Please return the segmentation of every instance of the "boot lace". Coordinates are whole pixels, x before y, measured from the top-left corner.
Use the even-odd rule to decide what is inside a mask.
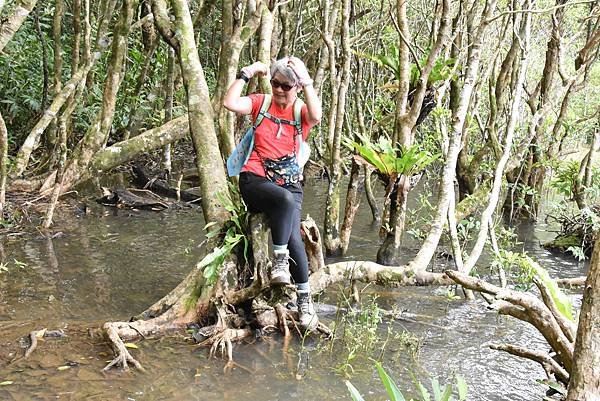
[[[311,312],[310,309],[310,298],[309,300],[308,296],[302,296],[299,300],[298,305],[299,303],[299,309],[302,314],[308,314]]]

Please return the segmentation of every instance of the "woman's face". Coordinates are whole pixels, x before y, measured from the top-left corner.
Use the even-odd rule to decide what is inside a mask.
[[[291,82],[278,72],[271,78],[271,83],[273,96],[273,100],[280,106],[287,106],[294,102],[297,96],[298,86],[294,85],[294,82]]]

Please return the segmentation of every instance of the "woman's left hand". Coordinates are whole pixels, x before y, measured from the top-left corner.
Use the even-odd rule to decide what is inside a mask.
[[[288,57],[288,67],[290,67],[297,77],[299,86],[303,87],[308,85],[312,85],[313,81],[310,76],[304,63],[299,58],[295,57]]]

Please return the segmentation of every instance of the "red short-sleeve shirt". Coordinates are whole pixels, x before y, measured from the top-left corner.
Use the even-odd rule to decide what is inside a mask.
[[[262,163],[257,153],[257,149],[263,158],[275,159],[291,153],[294,148],[294,141],[293,136],[297,134],[294,126],[287,124],[281,124],[282,131],[278,139],[277,136],[279,128],[277,123],[265,117],[255,131],[255,137],[254,148],[247,162],[241,170],[243,172],[251,172],[257,175],[264,177],[265,173]],[[293,110],[293,104],[286,108],[279,108],[273,100],[268,112],[275,117],[291,121],[294,121]],[[252,122],[258,116],[265,94],[253,94],[248,96],[252,102],[252,112],[251,110]],[[314,126],[308,123],[308,114],[307,105],[302,105],[301,114],[303,140],[307,140],[310,128]],[[299,142],[297,137],[296,150],[297,154],[299,150]]]

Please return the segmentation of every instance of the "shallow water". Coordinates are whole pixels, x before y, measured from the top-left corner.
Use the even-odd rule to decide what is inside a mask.
[[[100,370],[113,355],[102,339],[90,338],[86,330],[107,321],[128,319],[165,294],[182,279],[199,258],[204,224],[199,210],[155,212],[133,212],[90,205],[93,213],[59,222],[62,238],[48,239],[38,236],[3,238],[3,261],[10,270],[0,276],[0,383],[9,380],[12,384],[0,386],[0,398],[20,400],[40,399],[219,400],[350,399],[342,375],[335,372],[348,353],[338,343],[328,352],[328,344],[310,338],[303,344],[295,339],[286,350],[278,336],[236,345],[233,353],[237,366],[225,375],[223,359],[207,359],[206,349],[196,349],[182,337],[142,341],[132,352],[147,369],[147,373],[112,371],[104,375]],[[404,288],[391,290],[370,286],[365,291],[365,299],[377,296],[377,304],[387,309],[396,307],[419,315],[417,322],[383,321],[378,332],[384,338],[388,325],[395,334],[406,330],[421,339],[422,345],[416,356],[393,340],[388,342],[383,353],[383,364],[402,389],[415,395],[411,379],[414,374],[428,385],[427,373],[443,382],[459,372],[469,384],[469,400],[540,400],[545,388],[535,382],[546,376],[538,365],[487,348],[489,342],[508,342],[521,345],[546,347],[537,332],[525,324],[487,310],[484,303],[449,299],[444,288]],[[527,251],[553,274],[568,277],[581,275],[585,268],[570,258],[554,255],[542,249],[538,242],[548,239],[547,226],[520,226],[519,234]],[[378,246],[377,227],[372,225],[365,199],[358,214],[349,253],[344,259],[374,259]],[[355,371],[350,380],[368,400],[388,399],[368,356],[379,359],[381,348],[350,362]],[[68,339],[44,339],[28,360],[19,359],[27,342],[21,339],[29,332],[43,327],[66,330]],[[305,214],[310,214],[320,225],[323,220],[325,183],[316,181],[305,188]],[[406,238],[407,261],[418,248],[418,243]],[[442,269],[446,261],[437,258],[435,269]],[[336,299],[336,291],[331,291],[325,298]],[[14,260],[27,264],[19,268]],[[578,302],[579,295],[572,293],[573,299]]]

